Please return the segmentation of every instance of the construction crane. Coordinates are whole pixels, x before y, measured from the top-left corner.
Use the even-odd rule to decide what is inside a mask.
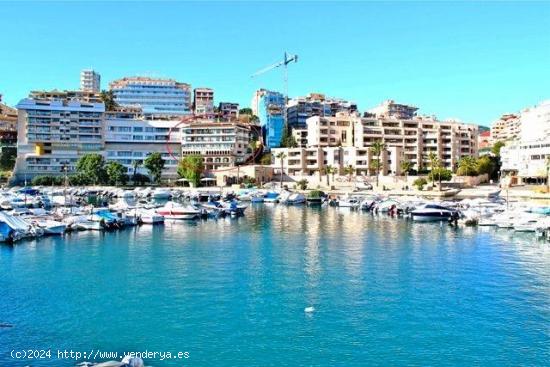
[[[272,65],[266,67],[254,73],[251,77],[254,78],[267,72],[273,69],[283,66],[284,68],[284,77],[285,99],[285,104],[288,99],[288,65],[292,62],[298,62],[298,56],[289,54],[285,51],[283,60]]]

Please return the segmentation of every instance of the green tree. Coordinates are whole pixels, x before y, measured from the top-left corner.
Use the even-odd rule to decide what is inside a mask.
[[[276,158],[280,160],[281,167],[280,182],[280,188],[284,187],[283,186],[284,165],[284,159],[288,156],[282,151],[276,155]]]
[[[95,185],[102,184],[106,182],[107,177],[105,169],[105,161],[103,156],[99,154],[95,153],[91,153],[83,156],[79,159],[77,163],[76,168],[77,173],[82,175],[87,178],[89,182]]]
[[[474,157],[468,156],[464,156],[459,160],[458,165],[457,172],[456,170],[457,175],[462,176],[477,176],[478,174],[478,166],[477,161]]]
[[[427,183],[426,179],[422,178],[418,178],[413,182],[413,186],[417,187],[418,190],[422,190],[423,188]]]
[[[355,171],[354,167],[351,165],[349,165],[344,168],[344,172],[347,176],[348,174],[348,181],[351,182],[352,178],[352,176]]]
[[[272,155],[270,153],[266,153],[261,157],[260,162],[260,164],[265,165],[271,165],[272,161]]]
[[[154,183],[158,183],[159,182],[165,165],[165,161],[162,157],[161,153],[155,152],[148,155],[144,161],[144,166],[148,171]]]
[[[407,160],[403,160],[400,165],[401,170],[402,170],[405,175],[405,179],[408,186],[408,176],[410,171],[412,170],[413,166],[412,162],[411,162]]]
[[[0,169],[9,171],[13,170],[15,164],[17,153],[17,149],[14,147],[2,147],[0,153]]]
[[[124,185],[128,182],[128,177],[126,173],[126,169],[123,165],[115,161],[111,161],[106,164],[105,168],[108,179],[110,185]]]
[[[246,115],[253,115],[253,112],[251,108],[242,108],[239,110],[239,114]]]
[[[302,179],[297,182],[297,186],[302,190],[306,190],[308,186],[308,182],[309,183],[307,179]]]
[[[291,132],[291,130],[287,123],[286,122],[283,126],[280,145],[283,147],[293,148],[297,147],[297,143],[294,137]]]
[[[441,189],[441,181],[450,181],[452,178],[452,171],[449,170],[442,167],[437,167],[429,173],[428,178],[429,180],[433,182],[436,180],[440,181],[439,182],[439,186]]]
[[[494,170],[495,169],[493,160],[488,156],[483,156],[479,158],[478,158],[476,163],[477,165],[477,170],[479,174],[485,174],[492,175]]]
[[[105,109],[106,111],[110,111],[117,107],[118,105],[115,100],[114,94],[112,90],[107,91],[103,90],[100,94],[100,97],[102,101],[105,105]]]
[[[199,155],[190,155],[183,158],[178,165],[177,172],[179,176],[188,180],[196,186],[199,186],[201,176],[205,169],[203,158]]]
[[[132,176],[132,181],[135,185],[135,178],[138,172],[137,172],[141,165],[142,165],[142,161],[137,159],[133,161],[132,162],[133,173]]]
[[[326,176],[327,187],[328,186],[330,186],[330,183],[329,178],[331,174],[334,182],[334,175],[336,171],[335,167],[331,166],[332,165],[328,165],[323,168],[323,172]]]
[[[430,152],[428,156],[428,158],[430,162],[430,172],[435,172],[433,171],[439,168],[441,163],[439,159],[435,153],[434,152]],[[434,180],[432,180],[432,188],[433,188],[435,184]]]
[[[386,148],[385,144],[380,140],[376,140],[373,144],[371,148],[372,153],[376,158],[374,165],[374,167],[376,171],[376,185],[378,188],[379,184],[379,177],[380,169],[382,168],[381,159],[380,160],[382,152],[386,149]]]
[[[498,141],[494,143],[491,149],[491,151],[496,157],[500,157],[500,151],[503,146],[505,146],[505,143],[502,141]]]

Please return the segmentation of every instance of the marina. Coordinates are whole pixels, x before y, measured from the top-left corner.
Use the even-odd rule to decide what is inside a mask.
[[[172,188],[149,188],[121,189],[105,187],[69,188],[28,187],[16,188],[0,192],[0,242],[11,244],[21,240],[51,235],[62,235],[67,232],[89,230],[93,231],[118,230],[139,225],[161,225],[168,221],[190,221],[244,216],[250,205],[317,206],[324,210],[331,207],[343,210],[364,212],[410,220],[414,222],[425,221],[447,222],[451,225],[492,227],[532,233],[538,239],[550,240],[550,205],[522,200],[509,200],[499,195],[500,191],[483,197],[461,199],[425,197],[418,195],[395,196],[366,191],[341,194],[328,194],[318,190],[303,192],[274,188],[225,189],[219,188],[195,190]]]
[[[550,356],[548,325],[550,318],[550,247],[546,241],[537,240],[534,234],[493,227],[450,226],[445,222],[419,222],[379,212],[328,205],[246,204],[245,216],[172,221],[159,225],[143,225],[114,230],[69,232],[63,236],[43,236],[0,246],[0,322],[12,326],[0,329],[0,340],[14,348],[57,346],[76,349],[92,347],[107,350],[124,347],[137,350],[185,350],[191,353],[185,365],[292,365],[299,359],[300,365],[323,366],[329,364],[356,366],[384,363],[390,365],[539,365]],[[32,366],[75,366],[74,360],[35,361]],[[147,366],[182,366],[180,361],[146,361]],[[5,350],[0,352],[0,365],[14,365]]]

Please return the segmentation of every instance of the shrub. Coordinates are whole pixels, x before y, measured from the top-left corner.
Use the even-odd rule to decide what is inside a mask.
[[[309,198],[311,199],[318,198],[322,197],[324,193],[322,191],[318,190],[311,190],[313,191],[309,192],[308,197]]]
[[[52,176],[45,175],[41,176],[37,176],[33,178],[31,182],[33,186],[45,186],[58,185],[62,185],[64,182],[64,178],[60,176]]]
[[[297,182],[297,186],[302,190],[306,190],[308,185],[308,183],[307,179],[303,179]]]
[[[450,181],[452,178],[452,171],[442,168],[436,168],[428,175],[428,179],[431,181],[440,181],[438,180],[445,181]]]
[[[413,186],[417,187],[419,189],[417,190],[422,190],[423,188],[427,183],[426,179],[424,178],[418,178],[413,181]]]

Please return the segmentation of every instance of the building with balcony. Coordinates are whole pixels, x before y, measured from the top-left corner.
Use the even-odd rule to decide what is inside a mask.
[[[502,164],[501,169],[503,176],[508,175],[517,176],[520,182],[523,181],[547,179],[547,160],[550,160],[550,99],[532,107],[522,110],[518,117],[518,121],[519,128],[514,139],[507,141],[505,146],[500,151]],[[493,123],[492,133],[497,126]]]
[[[307,119],[307,147],[340,146],[353,146],[354,143],[353,138],[354,123],[357,116],[346,112],[339,112],[333,117],[326,117],[314,116]]]
[[[374,117],[388,118],[399,119],[412,119],[416,116],[416,112],[418,108],[414,106],[397,103],[393,100],[386,100],[379,105],[366,111],[368,115],[372,115]]]
[[[2,152],[6,151],[3,149],[10,149],[14,152],[16,148],[17,140],[17,110],[6,105],[2,103],[2,96],[0,93],[0,151]]]
[[[285,98],[281,93],[262,89],[256,91],[251,102],[251,108],[254,115],[258,116],[263,136],[265,147],[269,149],[280,146],[283,130],[285,123]]]
[[[165,167],[162,173],[164,178],[177,178],[177,167],[181,154],[181,138],[180,129],[177,125],[181,122],[177,120],[150,120],[144,119],[139,110],[119,108],[105,113],[105,157],[107,161],[115,161],[126,167],[128,176],[132,176],[134,172],[134,167],[137,167],[136,173],[148,175],[148,171],[143,164],[145,159],[152,153],[159,152],[165,161]]]
[[[505,114],[491,124],[490,134],[494,142],[499,141],[505,142],[520,139],[521,135],[521,119],[519,114]]]
[[[172,79],[163,79],[144,77],[126,77],[109,83],[110,89],[113,93],[117,104],[124,107],[138,107],[142,109],[144,117],[150,119],[170,119],[174,117],[179,117],[191,114],[191,88],[190,84],[178,82]]]
[[[76,101],[80,101],[86,103],[103,103],[100,94],[95,92],[78,90],[66,90],[62,91],[56,90],[49,91],[31,91],[29,94],[29,98],[34,99],[47,100]]]
[[[62,168],[66,167],[69,172],[74,171],[76,163],[81,156],[88,153],[96,153],[104,150],[103,129],[103,123],[105,108],[103,103],[90,103],[77,100],[45,99],[25,98],[17,104],[18,113],[17,134],[18,138],[17,145],[18,150],[14,174],[16,181],[22,182],[28,180],[37,175],[62,175]]]
[[[250,147],[251,135],[251,131],[249,126],[245,124],[233,122],[226,122],[200,121],[182,125],[181,130],[181,152],[182,158],[191,155],[199,155],[203,157],[205,168],[207,170],[216,170],[221,168],[232,167],[246,162],[251,156],[252,152]]]
[[[307,124],[307,119],[313,116],[327,117],[334,116],[339,112],[345,112],[352,113],[357,111],[357,105],[353,102],[341,99],[333,98],[328,98],[323,94],[315,93],[311,93],[304,97],[299,97],[290,99],[287,104],[287,115],[289,127],[293,129],[298,128],[306,128]]]
[[[0,93],[0,131],[15,131],[17,124],[17,110],[4,104],[2,99],[2,95]]]
[[[226,102],[220,102],[218,108],[218,112],[221,119],[227,121],[235,121],[239,119],[239,105],[238,103]]]
[[[209,117],[213,116],[214,112],[214,90],[210,88],[195,88],[193,92],[193,106],[194,114],[200,116]]]
[[[274,155],[283,150],[286,154],[289,174],[310,175],[328,165],[339,168],[341,174],[346,166],[352,165],[358,174],[371,175],[376,171],[373,162],[379,158],[372,155],[371,148],[375,142],[382,142],[385,147],[380,157],[382,174],[401,174],[401,162],[410,161],[416,171],[429,169],[429,153],[433,153],[438,157],[445,168],[452,170],[456,168],[461,157],[478,155],[478,126],[454,121],[440,121],[432,118],[418,117],[403,120],[391,118],[361,117],[357,114],[341,112],[334,117],[312,117],[307,120],[308,130],[298,129],[300,141],[307,140],[305,145],[299,143],[299,147],[285,150],[285,148],[274,149]],[[307,136],[302,135],[307,131]]]
[[[82,91],[96,93],[100,93],[101,89],[101,79],[100,74],[91,69],[86,69],[81,71],[80,78],[80,90]]]

